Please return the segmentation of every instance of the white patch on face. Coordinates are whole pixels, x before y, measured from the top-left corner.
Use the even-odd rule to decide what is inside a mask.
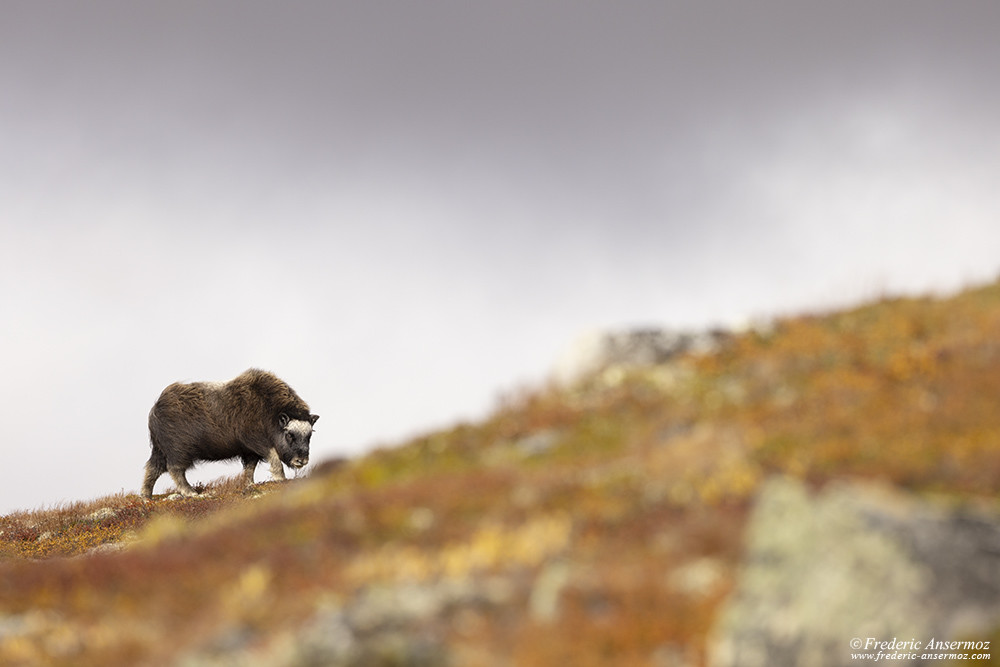
[[[294,433],[298,436],[297,440],[303,439],[310,435],[312,431],[312,425],[310,422],[302,420],[290,420],[286,425],[284,430]]]

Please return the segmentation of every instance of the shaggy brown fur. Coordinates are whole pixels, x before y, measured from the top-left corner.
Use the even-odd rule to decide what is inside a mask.
[[[308,462],[312,426],[318,418],[291,387],[271,373],[257,369],[250,369],[228,382],[175,383],[165,388],[149,413],[149,427],[152,452],[147,464],[142,490],[143,497],[151,497],[155,482],[165,472],[169,472],[182,495],[195,495],[196,491],[188,483],[185,473],[197,461],[211,461],[241,458],[244,468],[244,480],[250,485],[257,463],[268,459],[273,477],[284,480],[283,463],[298,469]]]

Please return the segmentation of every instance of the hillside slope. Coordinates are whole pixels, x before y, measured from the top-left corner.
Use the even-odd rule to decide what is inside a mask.
[[[765,479],[777,472],[803,480],[815,488],[843,478],[873,478],[912,492],[995,505],[1000,462],[1000,283],[943,298],[890,299],[831,314],[787,318],[767,331],[735,335],[713,354],[684,356],[658,366],[604,369],[571,387],[546,387],[509,397],[482,423],[462,425],[314,473],[308,478],[244,490],[233,479],[210,485],[204,498],[144,500],[117,494],[65,508],[0,516],[0,664],[301,665],[319,664],[594,665],[704,665],[707,638],[722,602],[735,584],[751,502]]]

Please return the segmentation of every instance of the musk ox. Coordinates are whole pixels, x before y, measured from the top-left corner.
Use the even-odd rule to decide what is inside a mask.
[[[184,474],[197,461],[215,461],[237,458],[242,459],[244,483],[253,484],[254,469],[261,460],[268,460],[273,478],[285,479],[282,463],[298,469],[308,464],[310,440],[314,424],[318,418],[290,386],[271,373],[251,368],[228,382],[175,383],[165,388],[149,413],[149,428],[152,453],[146,465],[141,495],[151,499],[155,481],[167,471],[183,496],[197,495]]]

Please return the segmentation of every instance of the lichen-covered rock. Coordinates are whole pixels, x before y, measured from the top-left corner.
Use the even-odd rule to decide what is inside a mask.
[[[512,585],[502,577],[484,577],[478,579],[446,580],[421,584],[413,583],[369,587],[345,602],[332,601],[319,609],[313,618],[292,631],[286,630],[271,636],[260,636],[237,627],[177,661],[178,667],[440,667],[453,664],[450,651],[442,639],[440,629],[446,618],[462,609],[492,609],[510,601],[514,593]]]
[[[620,331],[595,331],[580,336],[559,358],[553,371],[553,377],[559,383],[569,385],[589,376],[612,367],[648,367],[666,363],[679,356],[688,353],[704,354],[713,352],[732,336],[729,332],[717,329],[700,332],[686,332],[655,328],[642,328]]]
[[[764,484],[748,528],[745,561],[736,590],[720,615],[709,647],[711,667],[753,667],[771,665],[849,666],[858,664],[852,640],[937,639],[955,640],[984,635],[1000,625],[1000,515],[966,507],[947,507],[874,485],[840,483],[812,497],[802,483],[782,477]]]

